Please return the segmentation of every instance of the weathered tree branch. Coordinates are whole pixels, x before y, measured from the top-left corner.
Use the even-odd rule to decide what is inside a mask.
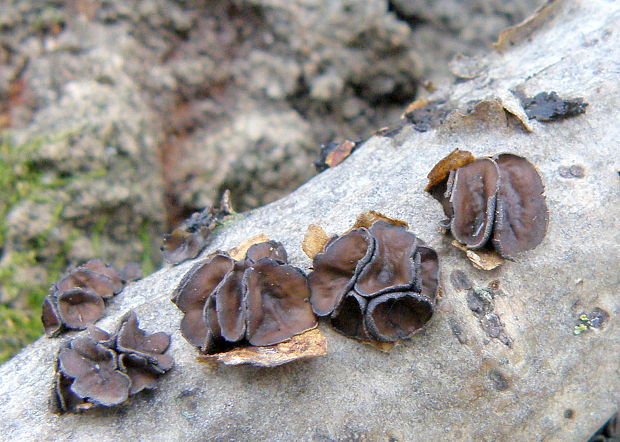
[[[482,58],[455,66],[460,75],[469,78],[429,98],[445,100],[454,110],[443,124],[422,134],[407,126],[392,138],[375,136],[339,166],[316,177],[289,196],[251,213],[218,235],[209,249],[228,248],[261,232],[284,243],[294,264],[308,269],[310,262],[299,249],[307,225],[317,223],[331,233],[344,231],[361,211],[374,209],[409,222],[413,231],[438,251],[441,260],[443,296],[428,329],[387,354],[334,333],[327,324],[320,324],[330,343],[327,357],[297,362],[272,369],[216,366],[196,362],[195,351],[177,332],[181,314],[169,300],[171,292],[191,263],[163,270],[129,287],[114,300],[100,327],[109,329],[127,309],[135,308],[145,329],[174,332],[171,352],[178,363],[157,390],[123,408],[78,415],[55,416],[48,409],[54,361],[61,340],[40,339],[0,368],[0,432],[8,440],[110,439],[197,440],[317,440],[356,437],[405,440],[473,439],[480,440],[585,440],[620,406],[620,323],[619,272],[620,216],[618,143],[620,139],[620,4],[604,0],[552,1],[530,21],[504,33],[495,51]],[[434,164],[454,148],[467,149],[479,156],[507,151],[526,156],[542,171],[551,218],[547,235],[540,247],[492,272],[477,271],[436,227],[442,216],[440,205],[423,191],[427,174]],[[527,119],[515,92],[531,96],[543,91],[555,91],[562,97],[583,97],[589,104],[586,114],[549,124]],[[468,307],[466,292],[451,277],[460,269],[477,288],[498,280],[501,292],[495,296],[493,313],[499,316],[512,345],[500,341]],[[611,317],[604,327],[574,334],[579,315],[597,308],[605,310]],[[583,174],[563,173],[576,165]],[[479,101],[468,114],[463,113],[473,100]]]

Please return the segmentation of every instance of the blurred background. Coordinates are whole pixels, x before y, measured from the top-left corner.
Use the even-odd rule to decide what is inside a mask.
[[[313,164],[323,144],[348,138],[365,139],[375,130],[399,120],[406,105],[434,88],[456,80],[447,67],[455,54],[473,55],[487,51],[501,30],[526,18],[543,0],[362,0],[203,0],[78,0],[56,1],[2,0],[0,15],[0,363],[41,334],[40,305],[51,283],[69,267],[96,256],[119,267],[138,260],[147,275],[161,266],[160,237],[192,213],[216,202],[225,188],[231,190],[233,206],[240,212],[268,203],[289,192],[316,174]]]

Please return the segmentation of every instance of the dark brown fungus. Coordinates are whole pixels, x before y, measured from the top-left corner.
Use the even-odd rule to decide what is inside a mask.
[[[489,159],[480,159],[457,170],[454,178],[454,182],[451,192],[450,201],[454,215],[451,222],[451,230],[454,237],[462,243],[473,249],[482,247],[490,237],[495,213],[496,197],[500,183],[500,177],[498,168],[495,162]]]
[[[500,170],[502,184],[498,193],[495,226],[493,236],[493,243],[500,254],[505,257],[510,258],[521,252],[533,249],[544,239],[548,222],[548,213],[545,199],[543,195],[544,187],[541,177],[533,165],[523,157],[505,153],[494,157]]]
[[[108,300],[121,291],[128,279],[124,279],[116,269],[99,259],[92,259],[80,266],[71,270],[62,278],[53,284],[50,290],[50,294],[45,298],[42,308],[42,321],[48,337],[55,337],[65,329],[83,329],[95,322],[103,316],[105,305],[104,301]],[[135,268],[130,273],[136,274]]]
[[[129,394],[132,395],[146,389],[156,389],[158,373],[153,371],[147,359],[138,355],[130,353],[124,353],[119,356],[118,366],[121,370],[129,376],[131,383]]]
[[[280,242],[274,241],[265,241],[251,246],[246,253],[246,260],[250,266],[252,264],[263,258],[270,258],[281,261],[286,263],[288,260],[287,253],[284,247]]]
[[[360,228],[338,238],[329,245],[324,253],[316,255],[313,262],[314,272],[308,276],[314,312],[324,311],[331,316],[332,325],[342,334],[364,341],[395,342],[409,337],[424,326],[433,314],[439,286],[439,265],[437,253],[407,230],[403,222],[376,214],[368,229]],[[366,244],[374,244],[371,255],[361,253],[361,247],[335,247],[357,231],[367,232]],[[326,255],[330,259],[325,263]]]
[[[436,297],[439,285],[439,267],[438,256],[435,250],[426,246],[419,246],[416,253],[419,257],[418,278],[420,282],[420,293],[430,299],[434,299]]]
[[[218,318],[216,306],[216,296],[209,296],[204,307],[203,320],[206,325],[205,341],[200,345],[196,345],[200,350],[202,352],[208,354],[222,352],[232,348],[233,344],[226,340],[222,335],[221,327]]]
[[[281,342],[315,327],[317,322],[308,299],[310,294],[307,279],[304,273],[295,267],[280,263],[272,258],[263,258],[248,269],[244,277],[244,285],[247,291],[246,299],[247,339],[252,345],[259,346],[271,345]]]
[[[44,327],[45,332],[48,337],[54,337],[58,335],[62,330],[63,325],[61,319],[57,310],[57,306],[55,297],[49,295],[45,297],[43,302],[41,319]]]
[[[449,226],[442,221],[440,225],[449,229],[456,240],[464,246],[456,243],[456,247],[463,249],[476,268],[489,270],[501,264],[504,258],[514,258],[518,253],[535,248],[543,239],[547,229],[548,215],[542,180],[536,168],[525,158],[509,153],[503,153],[490,158],[478,159],[450,171],[448,175],[441,173],[429,173],[429,184],[426,189],[441,202],[445,213],[449,218]],[[455,151],[438,163],[434,169],[443,169],[459,164],[449,160]],[[497,253],[486,249],[476,251],[467,249],[479,249],[492,244]]]
[[[127,400],[131,383],[130,378],[125,374],[117,370],[117,356],[114,351],[90,340],[90,342],[83,342],[78,349],[73,347],[61,349],[58,357],[60,370],[64,375],[74,379],[70,390],[80,398],[97,405],[110,406],[117,405]]]
[[[368,230],[364,228],[358,228],[330,242],[323,253],[316,255],[313,262],[314,271],[309,275],[308,279],[311,290],[311,302],[314,313],[320,316],[329,315],[340,303],[344,297],[353,286],[357,275],[371,258],[375,248],[375,241]]]
[[[309,302],[309,292],[306,275],[299,269],[286,264],[287,254],[282,244],[260,235],[229,251],[238,261],[221,251],[210,259],[197,265],[185,276],[176,290],[173,300],[185,314],[181,324],[181,330],[186,339],[206,355],[218,354],[249,345],[268,346],[283,342],[316,326],[316,320]],[[316,356],[307,350],[294,358]],[[239,363],[240,352],[233,359]],[[316,346],[309,346],[313,352],[317,352]],[[248,361],[252,363],[257,362],[251,357]]]
[[[173,301],[184,314],[181,324],[181,332],[186,339],[195,346],[200,347],[204,345],[207,334],[207,326],[204,319],[203,311],[207,299],[224,278],[228,272],[232,269],[234,262],[227,254],[219,253],[204,261],[196,264],[183,279],[175,291]]]
[[[156,387],[157,378],[172,368],[173,362],[171,357],[164,354],[170,343],[170,337],[164,333],[148,334],[139,328],[137,317],[134,312],[130,312],[122,318],[116,334],[110,335],[106,332],[93,326],[64,345],[59,352],[56,367],[55,394],[60,411],[69,412],[83,411],[96,406],[110,407],[124,403],[129,396],[145,389],[151,389]]]
[[[361,296],[352,291],[345,297],[337,308],[331,315],[331,323],[334,328],[346,336],[362,340],[370,340],[372,339],[367,330],[365,320],[365,313],[367,305],[367,300]]]
[[[235,262],[233,269],[226,276],[219,286],[215,290],[217,318],[222,337],[231,342],[237,342],[244,338],[246,331],[246,321],[244,309],[245,288],[242,284],[243,277],[247,268],[263,258],[271,258],[283,262],[287,262],[287,254],[283,245],[275,241],[265,241],[250,246],[246,253],[245,260]]]
[[[144,359],[147,363],[147,368],[151,371],[161,374],[171,369],[173,365],[173,359],[169,355],[163,354],[168,348],[170,344],[170,337],[167,333],[161,332],[150,334],[139,328],[137,316],[132,310],[121,319],[121,324],[117,333],[117,338],[116,347],[118,351]]]
[[[93,271],[98,274],[103,275],[109,278],[112,284],[113,294],[118,294],[123,288],[123,281],[119,275],[119,271],[118,271],[112,266],[103,262],[101,259],[92,259],[87,262],[80,267]]]
[[[118,271],[118,275],[121,280],[125,283],[138,280],[142,278],[143,274],[142,269],[139,263],[130,263],[125,266]]]
[[[208,232],[205,228],[200,228],[195,231],[189,232],[179,228],[174,230],[169,234],[164,234],[162,240],[162,247],[161,249],[164,260],[174,265],[181,263],[189,259],[192,259],[198,256],[205,246],[205,242]]]
[[[173,265],[179,264],[187,260],[195,258],[203,251],[207,244],[213,230],[227,217],[233,214],[234,211],[230,203],[230,193],[227,189],[223,194],[219,204],[207,207],[203,211],[194,213],[169,234],[163,235],[163,244],[161,248],[162,254],[165,261]]]
[[[95,293],[104,299],[108,299],[114,296],[115,293],[113,281],[106,275],[98,273],[87,268],[79,267],[68,273],[70,274],[56,283],[56,289],[59,291],[65,291],[74,288],[81,288]]]
[[[365,265],[359,274],[355,287],[356,292],[365,297],[370,297],[391,291],[398,291],[412,288],[415,283],[416,275],[414,256],[417,244],[417,238],[402,226],[396,226],[385,221],[379,220],[374,223],[369,230],[375,241],[376,246],[370,261]]]
[[[104,312],[105,307],[103,299],[98,295],[92,292],[79,288],[74,288],[63,292],[59,295],[57,303],[59,316],[65,326],[71,329],[85,329],[88,325],[92,324],[102,317]]]
[[[73,379],[65,375],[64,376],[58,367],[55,377],[55,398],[57,402],[57,411],[62,412],[70,411],[75,412],[79,410],[84,410],[93,406],[85,400],[76,395],[71,389],[71,386]]]
[[[432,316],[435,304],[425,296],[412,292],[394,292],[379,296],[371,300],[368,304],[366,315],[366,325],[373,336],[380,341],[393,342],[411,337],[415,332],[419,331]]]
[[[245,289],[242,284],[243,276],[247,268],[246,263],[249,259],[235,263],[234,267],[216,289],[215,294],[215,301],[218,323],[222,337],[231,342],[236,342],[240,340],[245,336],[246,328],[246,324],[244,310]]]

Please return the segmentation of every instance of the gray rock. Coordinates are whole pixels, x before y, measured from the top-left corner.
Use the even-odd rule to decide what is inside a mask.
[[[54,358],[61,341],[42,338],[0,367],[0,432],[6,440],[133,439],[166,440],[508,440],[586,440],[620,405],[620,329],[619,316],[620,208],[617,142],[620,137],[620,90],[615,62],[620,56],[620,4],[602,0],[552,1],[534,20],[503,37],[499,49],[478,61],[482,69],[476,77],[434,95],[464,110],[471,100],[484,100],[468,114],[453,112],[444,124],[423,134],[406,127],[395,138],[373,137],[341,165],[318,176],[287,197],[252,212],[216,236],[209,250],[229,248],[260,232],[285,243],[292,263],[307,269],[311,263],[299,249],[307,225],[318,222],[331,234],[345,230],[360,211],[374,209],[409,222],[413,231],[440,253],[444,292],[436,314],[425,331],[386,354],[335,333],[327,324],[320,324],[330,343],[328,356],[297,362],[272,369],[217,366],[197,363],[194,351],[177,330],[181,314],[169,300],[172,290],[193,263],[163,270],[128,287],[114,300],[100,326],[110,329],[124,311],[135,307],[143,328],[173,332],[171,352],[178,363],[154,393],[137,398],[126,408],[59,417],[48,412]],[[441,158],[457,147],[484,156],[507,150],[527,157],[538,167],[545,183],[550,220],[547,236],[539,247],[489,273],[475,269],[436,227],[443,214],[438,203],[423,191],[426,173]],[[524,113],[511,97],[514,89],[530,95],[553,90],[563,97],[583,97],[589,104],[586,114],[550,124],[517,119]],[[512,348],[487,336],[467,304],[467,286],[486,287],[497,279],[501,293],[493,298],[493,310],[512,339]],[[605,326],[574,334],[579,315],[599,308],[610,314]],[[564,178],[558,169],[579,164],[583,178]],[[455,269],[464,273],[468,284],[451,285],[450,276]]]

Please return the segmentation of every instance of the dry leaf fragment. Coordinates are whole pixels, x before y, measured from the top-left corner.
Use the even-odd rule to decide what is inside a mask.
[[[429,100],[426,98],[419,98],[414,101],[407,106],[405,110],[401,116],[401,119],[405,119],[407,114],[411,113],[415,110],[420,109],[430,104]]]
[[[373,225],[375,221],[382,220],[396,226],[403,226],[408,229],[408,224],[404,221],[392,218],[373,210],[369,210],[362,213],[358,216],[353,226],[348,230],[345,233],[351,232],[352,230],[363,227],[368,228]]]
[[[330,239],[326,232],[318,225],[314,224],[309,225],[301,246],[305,254],[312,260],[317,254],[322,252],[325,245]]]
[[[451,170],[454,170],[464,166],[476,160],[471,152],[463,150],[457,148],[437,163],[429,173],[427,177],[429,181],[425,189],[428,192],[435,186],[447,178]]]
[[[231,258],[238,261],[244,259],[249,248],[254,245],[263,242],[269,241],[269,237],[262,233],[244,241],[238,246],[229,250],[228,253]]]
[[[226,365],[235,365],[248,364],[261,367],[273,367],[300,359],[305,359],[320,356],[327,354],[327,342],[324,336],[318,328],[306,331],[302,334],[294,336],[288,340],[271,346],[243,347],[233,349],[226,352],[209,355],[202,355],[198,356],[198,360],[202,362],[206,362],[215,360]]]
[[[385,342],[377,341],[363,340],[362,343],[369,345],[385,353],[389,353],[396,345],[400,343],[400,341],[394,342]]]
[[[321,151],[319,157],[314,163],[318,172],[321,172],[329,168],[335,167],[341,163],[359,147],[360,141],[346,140],[340,143],[331,143],[321,146]]]
[[[504,263],[505,259],[494,250],[470,250],[465,246],[461,244],[457,241],[453,239],[452,245],[465,253],[467,258],[470,260],[475,267],[481,270],[492,270],[498,267]]]

